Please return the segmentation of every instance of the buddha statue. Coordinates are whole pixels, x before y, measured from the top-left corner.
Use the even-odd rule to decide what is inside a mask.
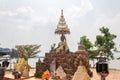
[[[59,42],[58,47],[56,49],[56,53],[63,51],[65,52],[69,51],[69,49],[66,41],[66,37],[62,34],[61,38],[61,42]]]

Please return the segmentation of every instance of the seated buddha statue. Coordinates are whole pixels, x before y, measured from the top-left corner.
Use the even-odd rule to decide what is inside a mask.
[[[62,34],[61,38],[61,42],[59,42],[58,47],[56,49],[56,53],[63,51],[65,52],[69,51],[68,45],[67,44],[65,36]]]

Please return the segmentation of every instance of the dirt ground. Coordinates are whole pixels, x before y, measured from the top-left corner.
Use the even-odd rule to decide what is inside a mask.
[[[120,80],[120,70],[112,69],[110,69],[109,72],[109,74],[106,78],[106,80]],[[91,80],[100,80],[100,76],[97,74],[95,69],[91,69],[93,73],[93,78],[92,76]],[[11,72],[7,71],[6,70],[5,77],[10,78],[12,78],[14,80],[14,78]],[[23,79],[24,80],[41,80],[34,77],[29,77],[31,78]],[[35,69],[31,69],[30,72],[30,76],[33,76],[35,72]]]
[[[106,80],[120,80],[120,70],[112,69],[110,69],[109,72],[109,74],[106,78]],[[100,76],[97,74],[95,69],[91,69],[93,72],[93,78],[92,76],[91,80],[100,80]]]

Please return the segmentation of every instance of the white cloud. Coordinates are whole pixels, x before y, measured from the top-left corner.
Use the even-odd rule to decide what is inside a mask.
[[[30,7],[20,7],[21,8],[17,8],[15,11],[7,10],[1,10],[0,12],[0,16],[12,16],[10,17],[21,15],[22,14],[27,15],[28,13],[28,15],[33,13],[35,11]]]
[[[88,0],[81,0],[81,3],[78,5],[73,4],[71,7],[72,8],[68,10],[72,12],[71,13],[75,16],[72,16],[76,18],[78,17],[78,18],[85,15],[90,11],[94,8],[93,7],[90,1]]]
[[[84,14],[85,16],[85,14],[93,9],[93,7],[90,1],[88,0],[82,0],[81,4],[80,8],[81,6],[81,12],[80,10],[81,14]]]
[[[5,15],[12,16],[16,16],[18,14],[16,12],[12,12],[8,10],[9,11],[0,11],[0,16],[7,16]]]
[[[82,1],[78,4],[80,5],[72,4],[70,7],[72,8],[67,8],[65,11],[65,17],[68,21],[68,23],[72,26],[79,26],[80,24],[79,18],[80,20],[82,16],[83,17],[88,13],[93,10],[93,7],[90,1],[88,0],[80,0]]]
[[[20,13],[31,13],[35,11],[30,7],[19,7],[21,8],[17,8],[16,11]]]
[[[120,12],[118,13],[112,17],[109,16],[104,14],[97,14],[100,16],[96,18],[96,21],[94,26],[99,26],[99,27],[103,26],[110,27],[108,28],[112,29],[113,32],[114,30],[115,34],[117,32],[118,33],[119,32],[118,27],[119,29],[120,21],[119,23],[120,19]]]
[[[2,29],[3,27],[3,29],[0,30],[0,31],[5,29],[5,28],[8,29],[11,27],[13,27],[15,28],[11,31],[15,30],[16,32],[17,29],[24,31],[29,31],[29,32],[33,29],[33,25],[36,24],[38,24],[43,23],[43,24],[47,23],[47,19],[44,17],[32,15],[34,14],[34,10],[30,7],[21,7],[17,8],[17,9],[13,11],[11,10],[12,11],[8,10],[4,10],[0,11],[0,22],[1,20],[0,25]]]
[[[42,16],[44,17],[40,16],[32,16],[32,21],[33,23],[46,24],[48,21],[47,17]]]

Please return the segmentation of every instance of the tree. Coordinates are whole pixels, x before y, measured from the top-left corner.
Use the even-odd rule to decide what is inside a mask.
[[[19,58],[20,57],[25,58],[23,59],[28,60],[28,58],[35,57],[36,54],[40,52],[39,48],[40,48],[41,45],[17,45],[16,47]]]
[[[89,57],[93,62],[94,65],[94,58],[98,55],[100,51],[102,51],[107,54],[105,55],[110,59],[114,59],[113,51],[114,52],[118,51],[117,50],[116,46],[115,48],[115,44],[114,40],[117,36],[113,34],[110,33],[108,28],[106,27],[102,27],[98,30],[100,30],[101,34],[96,36],[96,40],[93,44],[86,36],[82,36],[80,39],[80,41],[82,41],[84,48],[89,54]]]
[[[84,47],[85,50],[88,51],[92,48],[93,48],[93,44],[92,43],[86,36],[82,36],[80,39],[80,43],[82,40],[82,43]]]
[[[103,27],[99,29],[101,33],[101,35],[97,35],[96,37],[95,46],[97,48],[98,52],[101,51],[102,51],[107,54],[105,55],[110,59],[114,59],[113,51],[115,51],[116,50],[115,43],[113,40],[118,36],[115,35],[110,33],[108,28],[107,27]]]

